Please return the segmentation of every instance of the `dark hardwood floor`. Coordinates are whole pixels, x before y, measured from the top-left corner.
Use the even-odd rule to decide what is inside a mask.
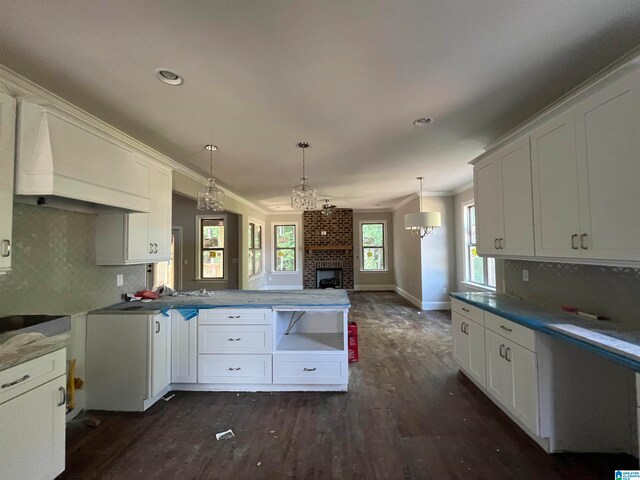
[[[360,362],[350,366],[350,391],[346,394],[318,393],[179,393],[169,402],[160,401],[144,414],[88,412],[103,421],[95,430],[84,426],[78,419],[68,426],[67,469],[60,479],[366,479],[521,479],[613,479],[614,469],[636,469],[639,462],[629,455],[547,455],[457,370],[451,356],[450,318],[448,312],[420,312],[393,292],[353,293],[351,318],[359,323]],[[232,440],[216,441],[215,433],[231,428],[236,435]]]

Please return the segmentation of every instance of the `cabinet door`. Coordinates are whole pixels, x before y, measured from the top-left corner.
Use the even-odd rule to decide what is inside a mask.
[[[170,383],[171,367],[171,343],[170,338],[169,317],[159,314],[153,317],[152,326],[153,330],[152,337],[152,346],[151,350],[152,354],[151,365],[151,397],[155,396]]]
[[[11,268],[12,213],[13,209],[15,135],[16,107],[15,99],[5,94],[0,94],[0,270]]]
[[[473,321],[467,321],[467,335],[469,347],[469,353],[468,368],[469,372],[480,385],[486,386],[486,369],[485,346],[485,328]]]
[[[128,214],[127,219],[127,261],[152,261],[154,248],[149,235],[149,231],[150,213],[137,213],[135,214]]]
[[[171,346],[171,360],[172,364],[171,375],[171,381],[174,383],[197,383],[197,318],[186,320],[178,311],[173,310],[171,316],[172,325]]]
[[[587,207],[582,210],[582,233],[587,235],[582,256],[586,258],[640,261],[640,216],[637,211],[640,200],[640,74],[636,72],[623,78],[604,90],[592,96],[576,108],[576,129],[580,178],[581,206]]]
[[[64,400],[65,376],[61,376],[1,405],[0,411],[0,465],[2,478],[17,480],[49,480],[56,477],[65,469],[65,414],[66,406]]]
[[[513,404],[513,387],[512,364],[504,358],[504,353],[508,345],[509,341],[500,336],[490,330],[485,329],[486,359],[486,386],[488,391],[503,405],[508,409],[511,409]]]
[[[514,343],[509,343],[507,357],[512,367],[513,381],[513,398],[512,413],[528,428],[533,432],[537,434],[539,430],[538,425],[538,393],[537,360],[536,354]]]
[[[501,202],[503,213],[503,233],[499,251],[500,254],[534,256],[533,212],[531,188],[531,161],[529,140],[528,136],[511,145],[500,154],[501,162],[502,194]]]
[[[172,188],[171,179],[171,173],[163,169],[154,169],[151,173],[151,195],[152,203],[149,221],[149,241],[154,244],[154,253],[152,256],[153,261],[168,261],[171,257],[171,203]]]
[[[537,256],[570,258],[580,256],[579,244],[580,220],[578,185],[578,176],[574,117],[571,111],[550,121],[533,132],[531,136],[535,237],[535,252]]]
[[[465,322],[469,323],[465,318],[456,312],[452,312],[452,323],[453,345],[453,355],[454,359],[459,366],[466,371],[469,369],[469,338],[463,330]]]
[[[497,239],[502,237],[502,211],[500,171],[500,164],[497,157],[493,156],[484,159],[474,167],[474,173],[477,233],[477,250],[480,255],[494,255],[499,252],[496,247]]]

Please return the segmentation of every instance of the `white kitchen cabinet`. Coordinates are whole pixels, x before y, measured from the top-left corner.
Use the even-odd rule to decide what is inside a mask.
[[[0,272],[11,268],[12,215],[13,210],[15,143],[16,102],[13,97],[0,93]]]
[[[537,357],[536,353],[487,328],[485,332],[486,346],[487,390],[497,402],[516,417],[534,435],[539,435],[538,416],[539,409],[538,390]]]
[[[97,265],[114,265],[148,263],[170,260],[171,252],[171,214],[172,176],[171,171],[153,163],[149,163],[149,188],[151,204],[149,213],[121,214],[107,214],[99,215],[97,219],[96,251]]]
[[[531,188],[531,161],[528,135],[479,161],[474,170],[477,221],[477,245],[479,254],[492,256],[501,255],[529,256],[534,254],[533,218]]]
[[[576,149],[574,112],[570,111],[555,118],[533,131],[531,135],[535,238],[536,256],[571,258],[580,257],[580,206],[578,188],[578,167]]]
[[[110,314],[89,314],[87,322],[87,377],[86,400],[88,409],[123,411],[145,411],[167,391],[171,380],[171,332],[169,318],[161,314]]]
[[[598,259],[640,261],[640,217],[638,210],[640,197],[640,71],[625,76],[577,105],[575,109],[576,139],[580,193],[581,217],[581,250],[583,258]]]
[[[63,349],[0,372],[0,380],[3,397],[0,403],[0,476],[7,479],[18,480],[50,480],[58,476],[65,469],[65,443],[66,379],[65,370],[66,350]]]
[[[186,320],[182,314],[177,310],[172,310],[171,316],[172,328],[171,340],[172,344],[171,351],[171,361],[172,365],[171,374],[171,381],[174,383],[197,383],[197,360],[198,356],[197,347],[197,336],[198,322],[197,318]]]
[[[479,384],[484,387],[486,383],[485,350],[485,330],[484,326],[454,311],[452,314],[452,321],[454,352],[454,359],[463,371],[473,378]]]

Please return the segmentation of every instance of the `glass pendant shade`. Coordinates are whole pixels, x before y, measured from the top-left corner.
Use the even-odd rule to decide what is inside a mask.
[[[305,149],[309,148],[309,144],[305,142],[300,142],[297,146],[302,149],[303,155],[303,176],[300,184],[293,188],[291,195],[291,206],[293,209],[304,210],[315,210],[317,207],[317,191],[307,183],[305,159]]]
[[[197,203],[197,209],[202,210],[221,211],[225,210],[224,201],[225,192],[216,185],[215,179],[209,177],[207,185],[199,189]]]
[[[207,184],[198,190],[197,206],[197,210],[221,211],[225,210],[224,201],[225,194],[223,190],[216,185],[216,181],[213,177],[213,151],[217,150],[216,145],[206,145],[204,148],[210,152],[210,173]]]

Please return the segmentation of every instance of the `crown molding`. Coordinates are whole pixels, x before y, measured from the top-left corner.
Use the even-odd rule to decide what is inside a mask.
[[[0,91],[20,100],[30,101],[36,103],[54,106],[90,124],[96,128],[157,161],[169,167],[173,170],[203,185],[207,185],[207,178],[188,167],[176,161],[109,124],[90,113],[78,107],[61,97],[47,90],[34,82],[4,66],[0,64]],[[268,213],[265,209],[236,193],[224,186],[220,186],[227,196],[264,215]]]
[[[466,191],[474,188],[474,183],[472,182],[468,184],[467,184],[457,188],[458,189],[453,190],[452,194],[455,195],[457,195]]]

